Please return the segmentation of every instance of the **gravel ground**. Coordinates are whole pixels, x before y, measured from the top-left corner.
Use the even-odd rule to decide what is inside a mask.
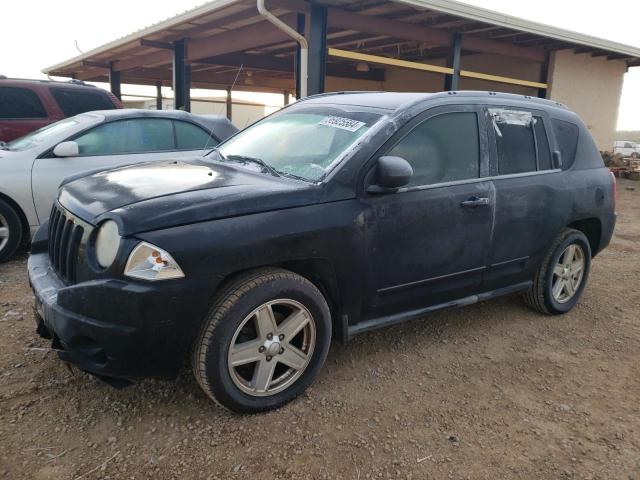
[[[319,379],[307,394],[278,411],[252,416],[238,416],[218,408],[206,398],[187,371],[175,382],[148,381],[117,391],[84,374],[72,372],[46,349],[48,343],[35,335],[31,310],[32,298],[27,281],[24,255],[0,267],[0,479],[153,479],[329,478],[354,480],[375,478],[438,479],[554,478],[623,479],[640,478],[640,368],[640,182],[619,181],[618,226],[612,245],[595,259],[589,284],[578,307],[564,317],[544,317],[529,310],[515,296],[429,316],[425,319],[361,335],[347,345],[334,345]]]

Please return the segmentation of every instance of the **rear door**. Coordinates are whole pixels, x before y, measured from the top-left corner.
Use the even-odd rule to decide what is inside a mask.
[[[36,130],[52,122],[45,108],[44,103],[36,91],[29,88],[14,86],[0,86],[0,141],[10,141]]]
[[[74,157],[58,158],[50,152],[36,160],[32,172],[33,198],[40,223],[47,218],[61,182],[67,177],[100,169],[109,169],[131,164],[149,161],[161,161],[194,154],[197,150],[178,150],[176,146],[176,137],[174,131],[173,120],[162,118],[135,118],[115,121],[101,124],[69,139],[77,142],[79,147],[79,155]],[[192,145],[201,141],[204,134],[189,143],[187,138],[181,145]]]
[[[485,177],[488,173],[487,140],[482,121],[480,108],[473,106],[449,106],[430,110],[403,129],[385,147],[380,155],[400,156],[412,165],[414,172],[410,185],[395,193],[385,194],[366,194],[367,212],[367,253],[369,260],[369,301],[367,317],[376,318],[447,302],[474,294],[479,287],[489,251],[494,201],[491,181]]]
[[[530,280],[547,249],[559,231],[565,218],[566,203],[571,201],[565,187],[565,177],[561,169],[554,168],[552,151],[553,135],[550,120],[544,111],[506,106],[486,109],[492,125],[490,132],[492,155],[491,171],[496,193],[495,222],[489,264],[484,276],[483,291],[490,291]]]

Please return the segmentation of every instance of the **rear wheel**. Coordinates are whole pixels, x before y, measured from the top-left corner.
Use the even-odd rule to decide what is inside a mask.
[[[0,263],[6,261],[14,254],[21,244],[23,239],[23,228],[18,213],[8,204],[4,201],[0,199]]]
[[[532,287],[525,295],[525,301],[533,308],[545,314],[562,314],[568,312],[578,301],[586,285],[590,269],[591,255],[590,245],[587,238],[582,232],[568,228],[563,230],[550,248],[542,264],[536,273]]]
[[[263,269],[244,276],[231,283],[218,297],[195,345],[192,358],[192,364],[195,377],[207,395],[225,407],[238,412],[256,412],[276,408],[288,402],[304,391],[313,381],[325,360],[331,339],[331,325],[329,309],[323,296],[313,284],[299,275],[280,269]]]

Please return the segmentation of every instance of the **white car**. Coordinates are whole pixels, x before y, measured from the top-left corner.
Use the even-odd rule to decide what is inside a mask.
[[[626,157],[631,157],[636,158],[640,157],[640,144],[635,143],[630,141],[616,141],[614,144],[614,154],[620,154]]]
[[[0,144],[0,262],[8,259],[22,245],[26,244],[40,224],[47,220],[60,183],[68,177],[140,162],[157,161],[203,154],[238,130],[224,117],[195,115],[181,111],[164,111],[120,109],[85,113],[54,123],[6,144]]]

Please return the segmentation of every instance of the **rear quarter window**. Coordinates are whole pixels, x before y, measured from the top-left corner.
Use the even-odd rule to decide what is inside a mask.
[[[562,168],[567,169],[571,167],[575,160],[578,141],[579,130],[577,126],[573,123],[557,119],[552,119],[552,125],[562,160]]]
[[[52,88],[51,93],[54,98],[63,112],[65,116],[72,116],[90,111],[115,109],[115,106],[106,94],[98,90],[93,91],[78,88],[76,89]]]
[[[5,119],[24,119],[47,118],[47,114],[37,94],[30,89],[17,87],[0,87],[0,118]]]

